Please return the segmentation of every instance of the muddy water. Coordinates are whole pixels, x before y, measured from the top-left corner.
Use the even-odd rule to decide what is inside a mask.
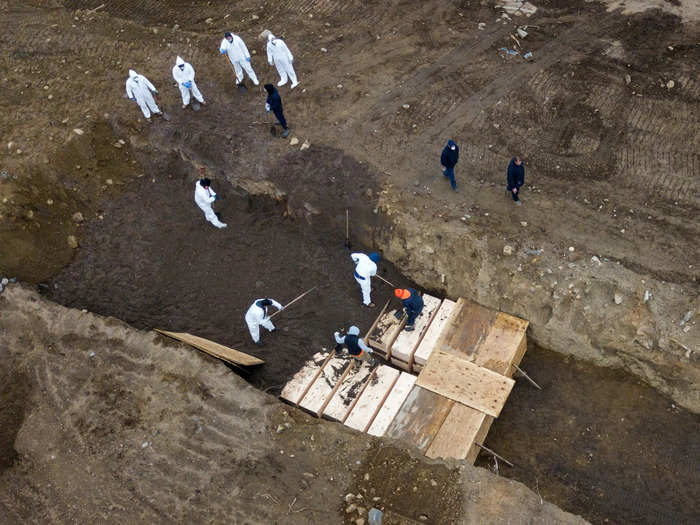
[[[700,522],[700,417],[679,408],[669,399],[623,371],[601,368],[530,345],[521,365],[544,390],[538,391],[524,379],[519,379],[501,415],[494,423],[486,441],[487,446],[517,465],[514,469],[499,463],[499,474],[521,481],[548,500],[595,523],[691,524]],[[476,464],[493,469],[495,462],[482,454]]]

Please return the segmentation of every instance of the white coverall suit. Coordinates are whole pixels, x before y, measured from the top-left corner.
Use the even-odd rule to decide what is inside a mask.
[[[286,84],[289,76],[292,82],[291,88],[296,87],[299,83],[293,67],[293,56],[285,43],[282,39],[277,39],[274,35],[270,34],[268,36],[267,50],[268,64],[275,65],[280,76],[280,80],[276,86],[282,86]]]
[[[255,86],[260,84],[250,62],[250,54],[243,40],[238,35],[232,34],[232,42],[229,42],[227,38],[222,39],[220,46],[220,52],[227,55],[234,68],[236,76],[236,84],[240,84],[244,79],[243,70],[248,74]]]
[[[269,331],[275,330],[274,326],[267,314],[266,307],[259,306],[259,303],[265,299],[262,298],[260,299],[256,299],[249,308],[245,316],[245,320],[254,343],[258,343],[260,340],[260,324]],[[284,307],[278,302],[270,298],[271,305],[280,310]]]
[[[190,102],[190,90],[195,98],[201,103],[205,104],[203,97],[194,80],[195,76],[195,72],[191,64],[185,62],[179,55],[176,60],[176,64],[171,71],[174,79],[177,83],[181,93],[183,105],[185,108]],[[184,65],[184,68],[181,69],[180,65]],[[185,84],[189,83],[189,87]]]
[[[369,258],[365,253],[354,253],[350,256],[355,264],[354,276],[361,288],[363,296],[363,304],[367,306],[371,304],[371,277],[377,274],[377,264]]]
[[[216,199],[216,194],[210,187],[206,188],[201,185],[201,181],[197,181],[195,185],[195,191],[194,198],[195,202],[200,208],[204,212],[206,220],[210,222],[218,228],[223,228],[227,227],[227,224],[221,222],[214,212],[211,205]]]
[[[128,98],[136,101],[146,119],[150,118],[151,114],[162,114],[154,99],[152,93],[159,93],[153,85],[145,76],[141,75],[130,69],[129,72],[129,77],[126,81],[126,93]]]

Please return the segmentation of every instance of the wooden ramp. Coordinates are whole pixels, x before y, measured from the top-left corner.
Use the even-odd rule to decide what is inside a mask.
[[[393,365],[372,365],[326,352],[315,354],[283,389],[281,398],[318,416],[341,422],[352,428],[379,437],[385,436],[409,444],[430,458],[447,457],[474,462],[480,449],[474,443],[483,444],[494,418],[499,415],[512,389],[514,366],[520,363],[526,349],[527,321],[488,309],[461,297],[457,302],[424,295],[425,311],[416,321],[416,329],[412,332],[403,331],[405,320],[395,319],[396,309],[384,308],[368,333],[367,341],[379,355],[385,356]]]
[[[263,360],[201,337],[186,333],[171,332],[163,330],[155,329],[159,333],[188,344],[202,351],[232,364],[242,366],[251,366],[263,364]]]

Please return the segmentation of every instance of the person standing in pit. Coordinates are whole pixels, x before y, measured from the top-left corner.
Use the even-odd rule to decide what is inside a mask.
[[[366,344],[364,340],[359,337],[360,331],[358,327],[353,325],[348,329],[347,333],[341,332],[335,332],[334,337],[337,344],[335,348],[336,352],[341,351],[346,346],[347,351],[352,357],[361,361],[365,361],[371,364],[375,362],[372,356],[373,350]]]
[[[210,222],[218,228],[226,228],[228,225],[220,221],[212,208],[212,204],[216,199],[217,195],[211,187],[211,182],[209,178],[204,178],[197,181],[195,187],[194,199],[196,203],[204,213],[206,220]]]
[[[409,331],[413,331],[415,328],[415,321],[422,311],[424,304],[423,299],[417,291],[411,288],[394,290],[395,296],[402,301],[403,310],[408,317],[404,330]],[[403,313],[400,309],[395,315],[396,319],[401,319]]]
[[[265,108],[267,112],[273,111],[283,129],[281,136],[286,137],[290,134],[287,126],[287,122],[283,112],[283,108],[281,98],[276,88],[271,84],[265,84],[264,87],[267,93]]]
[[[172,70],[172,75],[180,90],[184,109],[190,104],[190,90],[197,101],[204,105],[206,104],[201,93],[198,88],[195,82],[195,71],[191,64],[187,63],[179,56],[177,56],[175,65]]]
[[[507,185],[506,190],[510,193],[512,198],[516,205],[520,206],[521,202],[519,198],[519,192],[524,183],[525,173],[521,158],[516,156],[511,159],[507,169]]]
[[[233,66],[235,72],[237,85],[241,83],[244,79],[243,70],[248,74],[255,86],[259,85],[258,79],[252,67],[251,60],[251,56],[243,40],[237,35],[230,32],[226,32],[220,44],[220,53],[227,56]]]
[[[162,115],[161,111],[154,100],[153,93],[157,94],[158,92],[154,85],[144,76],[131,69],[129,71],[129,77],[126,81],[126,93],[128,98],[137,103],[147,121],[151,123],[151,113],[158,115]]]
[[[268,62],[270,66],[275,65],[280,76],[280,80],[277,85],[280,87],[286,84],[289,78],[292,80],[291,89],[295,88],[299,83],[294,69],[292,64],[294,59],[292,54],[286,44],[283,40],[275,37],[272,33],[268,33],[267,54]]]
[[[277,330],[270,319],[268,312],[268,307],[273,306],[279,310],[285,309],[281,304],[273,299],[267,298],[261,298],[254,301],[249,308],[245,316],[245,320],[247,324],[253,342],[258,346],[265,346],[260,337],[260,327],[261,325],[270,332]]]
[[[451,138],[441,153],[441,163],[444,168],[443,175],[448,178],[452,187],[455,192],[458,192],[457,186],[455,178],[454,169],[459,159],[459,148]]]
[[[371,277],[377,274],[377,263],[380,259],[378,252],[372,252],[368,255],[361,253],[354,253],[350,255],[355,265],[354,276],[361,288],[363,299],[363,304],[368,307],[372,308],[376,306],[371,300]]]

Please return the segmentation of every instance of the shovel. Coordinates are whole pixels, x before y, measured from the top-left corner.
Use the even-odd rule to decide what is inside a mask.
[[[349,250],[351,250],[351,243],[349,239],[349,209],[346,209],[346,231],[344,247]]]

